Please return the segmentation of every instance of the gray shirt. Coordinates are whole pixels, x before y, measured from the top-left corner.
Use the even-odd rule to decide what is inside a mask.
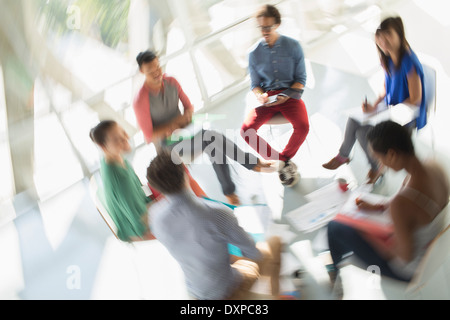
[[[230,266],[230,256],[228,250],[228,243],[237,246],[242,252],[243,256],[257,261],[262,257],[250,235],[245,232],[238,224],[238,222],[231,209],[222,204],[197,198],[190,190],[179,194],[167,196],[156,203],[149,210],[152,231],[155,236],[168,250],[178,262],[183,270],[188,291],[197,299],[223,299],[231,295],[241,282],[242,278],[239,272]]]
[[[156,95],[149,94],[150,110],[152,122],[154,128],[165,124],[169,122],[181,114],[179,107],[179,94],[177,88],[166,79],[164,77],[163,82],[163,90]]]

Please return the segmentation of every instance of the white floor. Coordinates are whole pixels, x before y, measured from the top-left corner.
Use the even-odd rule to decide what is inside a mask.
[[[35,203],[22,195],[0,209],[10,211],[15,220],[0,222],[0,299],[188,299],[180,269],[164,248],[156,241],[127,245],[116,240],[96,210],[90,198],[87,180],[82,180],[61,194],[42,203]],[[352,163],[334,172],[323,170],[320,165],[336,154],[340,143],[346,119],[344,109],[359,105],[365,95],[374,97],[379,86],[380,74],[371,33],[362,26],[333,36],[304,50],[309,60],[308,87],[304,96],[310,117],[311,129],[307,140],[294,159],[302,176],[301,182],[293,188],[283,188],[275,174],[256,174],[236,165],[233,174],[243,203],[265,203],[271,208],[274,220],[288,242],[305,255],[316,254],[324,248],[323,233],[303,234],[288,225],[283,215],[305,203],[304,195],[319,188],[338,177],[343,177],[355,184],[362,183],[369,168],[359,147],[355,147]],[[430,126],[415,136],[418,153],[424,158],[434,156],[445,165],[450,174],[450,146],[447,139],[450,130],[445,121],[449,116],[449,77],[450,71],[449,44],[442,39],[448,39],[450,24],[441,18],[442,6],[447,5],[445,1],[427,1],[427,7],[423,7],[423,1],[406,1],[391,9],[403,17],[411,45],[423,60],[435,67],[438,73],[437,113]],[[245,87],[240,93],[210,113],[224,116],[210,125],[215,129],[222,131],[243,148],[249,149],[237,134],[248,104],[248,91]],[[218,183],[213,179],[214,173],[207,163],[190,165],[193,175],[211,198],[223,200]],[[331,297],[320,281],[325,281],[323,267],[313,265],[314,273],[306,279],[302,299],[326,299]],[[382,290],[386,287],[375,286],[363,297],[354,296],[350,288],[362,278],[349,276],[344,298],[390,298],[390,293]],[[263,132],[274,145],[283,146],[290,134],[290,125],[271,128],[265,126]],[[403,176],[389,172],[382,184],[377,187],[376,192],[390,194],[396,191]],[[285,265],[283,271],[288,273],[302,264],[288,249],[284,257]],[[141,172],[151,149],[137,151],[134,161],[137,171]],[[432,37],[422,29],[425,25],[438,34]],[[431,128],[434,129],[435,152],[431,149]],[[417,16],[421,16],[421,24],[416,23]],[[364,57],[366,64],[359,62]]]

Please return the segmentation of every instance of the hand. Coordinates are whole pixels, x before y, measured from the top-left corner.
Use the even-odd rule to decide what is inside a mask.
[[[376,105],[373,105],[365,101],[362,103],[362,107],[363,113],[371,113],[375,111],[376,111],[377,107]]]
[[[177,123],[177,127],[176,129],[180,128],[184,128],[192,122],[192,114],[193,114],[192,110],[185,110],[184,114],[183,115]]]
[[[267,103],[268,101],[268,95],[267,93],[263,93],[258,95],[257,94],[257,99],[260,104],[263,105]]]
[[[355,203],[358,208],[358,209],[362,210],[371,211],[383,211],[386,209],[384,204],[372,204],[365,201],[359,198],[356,198]]]

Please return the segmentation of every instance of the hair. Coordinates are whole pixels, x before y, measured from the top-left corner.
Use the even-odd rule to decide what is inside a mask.
[[[402,19],[399,17],[389,17],[382,21],[380,25],[377,29],[375,35],[378,36],[382,34],[387,32],[391,29],[395,31],[399,37],[401,42],[400,50],[399,55],[399,61],[401,61],[409,49],[410,47],[408,42],[406,38],[405,31]],[[385,55],[383,51],[377,46],[382,66],[387,71],[385,72],[390,73],[389,66],[389,56]]]
[[[411,138],[410,131],[405,127],[395,122],[391,121],[386,121],[378,124],[369,131],[367,135],[367,138],[372,147],[374,151],[382,154],[386,154],[391,149],[397,152],[402,153],[406,155],[414,155],[415,153],[414,146]]]
[[[147,50],[148,51],[141,52],[137,55],[136,60],[139,66],[140,69],[144,63],[148,63],[151,62],[157,58],[157,56],[154,52]]]
[[[109,130],[118,124],[115,121],[111,120],[105,120],[103,121],[102,121],[95,127],[90,130],[90,137],[92,141],[100,146],[105,146],[107,135]]]
[[[279,11],[275,6],[271,5],[265,5],[257,12],[256,17],[257,19],[262,17],[269,18],[274,18],[275,20],[275,24],[281,24],[281,15]]]
[[[164,194],[173,194],[181,192],[185,189],[185,171],[183,163],[180,161],[173,161],[172,154],[168,151],[161,151],[151,162],[147,170],[147,179],[149,184],[154,188]]]

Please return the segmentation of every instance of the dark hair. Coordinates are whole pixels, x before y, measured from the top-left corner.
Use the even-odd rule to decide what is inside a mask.
[[[387,154],[388,150],[392,149],[398,152],[408,155],[414,155],[415,152],[413,143],[411,138],[410,131],[405,127],[395,122],[391,121],[386,121],[378,124],[369,131],[367,135],[367,138],[372,147],[373,151],[383,154]]]
[[[174,194],[183,191],[185,187],[185,171],[183,163],[179,159],[177,154],[167,151],[160,151],[158,155],[152,160],[147,170],[147,180],[150,185],[164,194]],[[178,160],[174,162],[171,155],[176,156]]]
[[[274,18],[275,20],[275,24],[281,24],[281,15],[279,11],[275,6],[271,5],[265,5],[257,12],[256,17],[257,18],[265,17],[266,18]]]
[[[410,48],[409,44],[406,38],[403,22],[400,17],[391,17],[382,21],[380,25],[376,31],[376,36],[382,35],[380,34],[385,33],[390,29],[393,29],[399,37],[401,42],[399,58],[401,62],[404,56]],[[385,55],[383,51],[377,46],[377,47],[382,65],[388,74],[390,74],[389,65],[389,56]]]
[[[91,140],[100,146],[104,146],[106,141],[106,138],[108,131],[114,126],[118,124],[115,121],[111,120],[104,120],[99,123],[96,127],[92,128],[90,132],[90,136]]]
[[[137,55],[136,60],[139,66],[139,69],[142,65],[142,64],[151,62],[157,58],[157,56],[154,52],[147,50],[148,51],[141,52]]]

